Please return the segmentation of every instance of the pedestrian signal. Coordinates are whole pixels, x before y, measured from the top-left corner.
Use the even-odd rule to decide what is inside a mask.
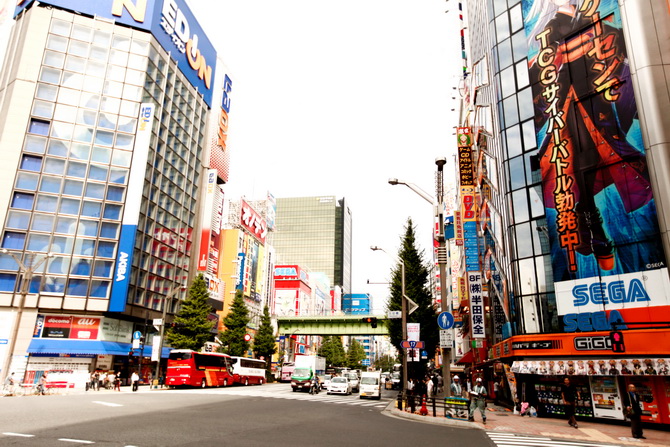
[[[619,353],[625,353],[624,337],[623,332],[619,331],[611,331],[610,336],[611,346],[612,352]]]

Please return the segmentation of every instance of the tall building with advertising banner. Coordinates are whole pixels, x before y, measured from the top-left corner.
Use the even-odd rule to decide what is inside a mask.
[[[159,351],[160,342],[154,335],[165,305],[169,320],[186,294],[180,285],[189,284],[198,271],[207,274],[214,308],[222,308],[222,298],[217,289],[215,247],[218,242],[222,184],[228,180],[229,159],[226,144],[232,82],[217,53],[184,0],[169,0],[84,2],[60,0],[18,1],[0,80],[0,363],[3,378],[10,370],[31,383],[47,371],[68,376],[70,382],[82,387],[92,369],[115,370],[128,378],[131,366],[146,376],[166,350]]]
[[[621,396],[628,384],[635,384],[644,401],[643,422],[670,424],[670,279],[668,275],[670,190],[667,168],[670,158],[670,96],[666,76],[670,46],[670,14],[667,2],[646,0],[497,0],[486,2],[468,2],[462,10],[464,77],[460,86],[462,103],[458,135],[460,200],[454,215],[456,251],[463,255],[456,286],[462,312],[470,314],[466,340],[473,348],[460,360],[470,371],[500,385],[500,399],[514,405],[526,400],[543,415],[564,414],[556,386],[568,375],[584,397],[577,404],[577,415],[586,418],[623,419]],[[475,319],[476,299],[483,304],[479,328]],[[482,342],[475,339],[483,326]]]

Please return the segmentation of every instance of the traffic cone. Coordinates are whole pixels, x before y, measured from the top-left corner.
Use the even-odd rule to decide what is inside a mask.
[[[428,414],[428,410],[426,404],[426,398],[424,394],[422,397],[422,405],[420,409],[420,414],[424,416]]]

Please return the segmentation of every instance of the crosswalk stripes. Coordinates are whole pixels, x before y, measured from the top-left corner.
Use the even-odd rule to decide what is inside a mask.
[[[529,435],[501,432],[497,432],[487,431],[486,433],[496,446],[501,447],[622,447],[616,444],[592,442],[580,440],[559,440],[548,437],[535,435]]]

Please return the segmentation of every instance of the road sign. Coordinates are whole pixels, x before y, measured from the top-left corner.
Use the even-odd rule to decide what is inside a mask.
[[[453,331],[451,330],[441,330],[439,331],[440,337],[440,347],[443,348],[451,348],[453,344]]]
[[[401,311],[388,311],[387,316],[390,319],[398,319],[402,318],[402,314]]]
[[[133,334],[133,340],[140,340],[142,336],[142,333],[139,331],[135,331]]]
[[[401,346],[402,348],[411,349],[422,349],[426,346],[425,345],[424,341],[420,341],[408,340],[410,341],[404,340],[406,341],[401,341]]]
[[[366,359],[368,358],[362,360],[362,365],[366,366],[370,366],[370,359]]]
[[[454,319],[453,315],[449,312],[445,311],[446,312],[441,312],[437,318],[439,328],[445,330],[450,329],[453,327],[454,323]]]

